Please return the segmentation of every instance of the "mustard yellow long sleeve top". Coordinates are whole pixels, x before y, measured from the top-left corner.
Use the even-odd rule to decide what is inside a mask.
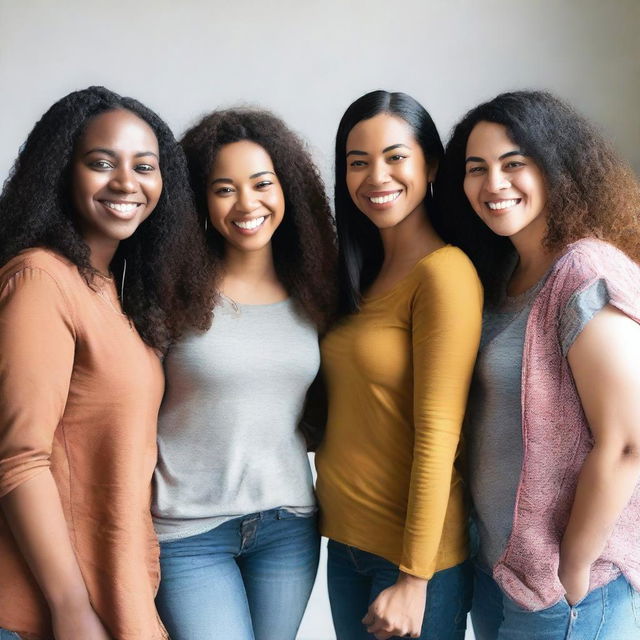
[[[461,476],[454,465],[459,449],[461,427],[481,331],[482,289],[473,265],[462,251],[450,245],[426,255],[392,290],[380,296],[364,298],[359,312],[346,318],[324,337],[321,347],[324,375],[328,388],[329,408],[326,436],[316,456],[322,534],[334,540],[383,557],[407,573],[429,579],[434,572],[454,566],[467,558],[466,513]]]

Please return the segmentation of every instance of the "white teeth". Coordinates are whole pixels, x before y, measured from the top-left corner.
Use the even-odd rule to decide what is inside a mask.
[[[377,197],[369,197],[370,201],[375,204],[381,204],[393,201],[400,195],[400,191],[383,196]]]
[[[514,206],[518,204],[519,200],[517,199],[513,199],[511,200],[504,200],[497,202],[487,202],[487,206],[492,210],[500,210]]]
[[[260,226],[264,222],[265,218],[264,216],[245,221],[235,221],[232,223],[240,228],[248,230],[254,229]]]
[[[119,212],[126,213],[133,211],[138,205],[137,203],[116,203],[105,201],[102,203],[109,208],[115,210]]]

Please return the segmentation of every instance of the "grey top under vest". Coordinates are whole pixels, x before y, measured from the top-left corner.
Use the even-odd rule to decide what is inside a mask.
[[[320,361],[317,332],[310,322],[299,314],[291,300],[265,305],[239,305],[224,298],[215,311],[211,328],[204,333],[190,334],[170,350],[165,360],[166,389],[158,424],[158,463],[154,477],[154,497],[152,509],[156,531],[162,542],[205,532],[236,517],[281,506],[302,514],[316,510],[312,479],[304,437],[297,428],[307,389],[317,373]]]
[[[523,462],[521,404],[521,380],[523,351],[527,321],[537,294],[547,277],[522,294],[514,297],[505,296],[502,302],[494,308],[485,310],[481,342],[473,378],[466,422],[466,435],[469,447],[469,477],[474,519],[479,538],[478,562],[489,570],[499,561],[511,532],[517,491]],[[608,297],[604,281],[599,281],[572,298],[559,319],[558,333],[564,355],[591,318],[608,303]]]

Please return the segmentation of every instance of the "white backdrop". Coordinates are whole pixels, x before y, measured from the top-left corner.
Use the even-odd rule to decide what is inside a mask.
[[[214,0],[91,3],[81,0],[0,0],[0,180],[4,180],[26,134],[47,107],[69,91],[100,83],[120,93],[134,96],[159,112],[179,135],[201,114],[216,107],[248,103],[272,108],[308,140],[331,189],[332,149],[337,122],[347,105],[362,93],[377,88],[409,92],[427,106],[445,139],[451,127],[467,109],[501,91],[520,88],[549,88],[574,103],[602,126],[624,157],[640,172],[640,0],[509,0],[271,0],[237,0],[233,3]],[[332,637],[323,578],[318,583],[300,633],[300,640],[327,640]]]

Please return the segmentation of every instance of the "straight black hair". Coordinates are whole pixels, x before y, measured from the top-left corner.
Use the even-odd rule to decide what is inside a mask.
[[[398,117],[409,124],[429,166],[439,165],[444,155],[443,145],[434,122],[423,106],[413,98],[405,93],[376,90],[362,96],[350,105],[341,119],[336,136],[335,155],[335,209],[339,251],[339,294],[338,307],[339,315],[344,315],[358,311],[363,291],[373,282],[381,267],[384,256],[382,243],[378,229],[356,206],[349,195],[346,183],[346,144],[349,133],[358,123],[383,113]],[[431,223],[441,236],[445,225],[429,189],[425,201],[425,207]]]

